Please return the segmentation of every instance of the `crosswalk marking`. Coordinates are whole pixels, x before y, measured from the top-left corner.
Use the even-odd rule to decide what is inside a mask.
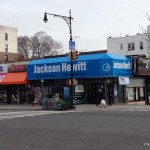
[[[17,118],[21,117],[19,118],[23,117],[36,116],[50,114],[57,114],[62,113],[75,112],[73,111],[19,111],[13,112],[15,111],[12,111],[8,112],[4,112],[0,113],[0,120],[9,119]]]

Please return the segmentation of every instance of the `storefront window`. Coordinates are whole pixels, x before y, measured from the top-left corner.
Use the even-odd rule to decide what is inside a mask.
[[[5,88],[3,86],[3,89],[0,85],[0,103],[5,103],[7,100],[7,93]]]
[[[133,101],[135,96],[134,88],[127,88],[127,95],[128,101]]]

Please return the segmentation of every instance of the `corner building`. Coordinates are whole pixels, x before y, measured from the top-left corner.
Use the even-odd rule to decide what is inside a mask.
[[[96,94],[99,89],[103,89],[105,96],[106,101],[107,99],[107,92],[108,88],[112,88],[114,92],[114,99],[115,103],[120,103],[124,102],[124,86],[120,85],[119,86],[118,77],[131,77],[132,75],[131,59],[125,56],[121,55],[104,53],[100,54],[93,54],[79,55],[78,59],[73,61],[73,77],[76,82],[73,88],[75,94],[75,98],[74,103],[96,103]],[[70,94],[70,87],[67,83],[68,79],[71,79],[71,62],[68,57],[63,57],[47,58],[35,60],[30,61],[27,65],[27,80],[29,81],[35,92],[36,98],[39,99],[42,97],[47,97],[51,94],[53,95],[58,91],[61,99],[69,99]]]

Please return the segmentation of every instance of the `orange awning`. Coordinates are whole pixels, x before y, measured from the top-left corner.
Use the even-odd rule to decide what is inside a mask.
[[[1,85],[18,84],[28,84],[28,82],[26,78],[27,77],[27,73],[25,72],[18,72],[16,73],[8,73],[6,74],[4,79],[2,80]]]

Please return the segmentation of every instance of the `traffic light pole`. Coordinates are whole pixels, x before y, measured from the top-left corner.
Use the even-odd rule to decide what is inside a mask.
[[[71,57],[71,84],[70,90],[71,100],[71,108],[74,109],[75,107],[74,102],[73,104],[74,98],[74,90],[73,77],[73,61]],[[71,43],[72,41],[72,23],[71,25],[72,19],[71,14],[71,10],[69,11],[70,15],[69,19],[70,25],[69,24],[70,38]],[[71,51],[71,55],[72,57],[72,49]]]
[[[73,61],[71,57],[71,84],[70,90],[71,98],[71,108],[73,109],[75,107],[73,102],[74,98],[74,90],[73,77]],[[72,49],[71,51],[71,55],[72,57]]]
[[[69,17],[60,15],[47,13],[45,12],[43,21],[46,23],[48,21],[47,16],[48,15],[52,15],[52,16],[61,18],[66,21],[67,24],[69,28],[70,40],[72,43],[72,24],[71,23],[73,18],[71,16],[71,10],[69,11],[70,15]],[[74,92],[73,77],[73,61],[71,58],[71,74],[70,75],[71,81],[70,94],[71,98],[70,96],[71,100],[71,108],[75,108],[73,101],[74,99]],[[71,51],[71,57],[72,55],[72,49]]]

